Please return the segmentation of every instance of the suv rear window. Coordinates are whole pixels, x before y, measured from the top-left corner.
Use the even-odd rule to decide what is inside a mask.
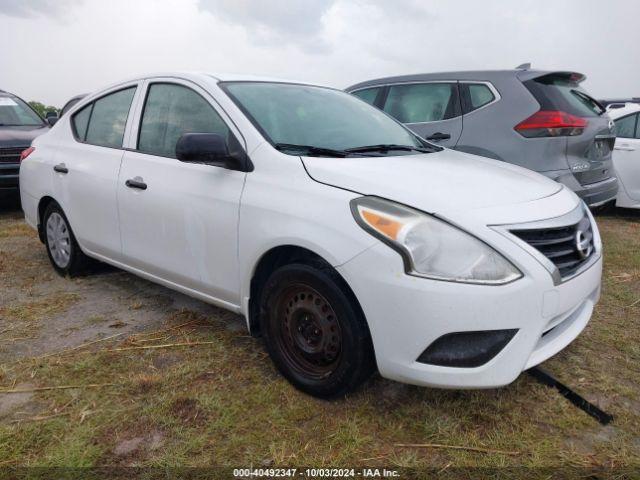
[[[581,117],[592,117],[599,116],[605,112],[604,108],[581,88],[578,83],[572,80],[569,76],[553,74],[522,82],[538,102],[543,110],[557,110]]]

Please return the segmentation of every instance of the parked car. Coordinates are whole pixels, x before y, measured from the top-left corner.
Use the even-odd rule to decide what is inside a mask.
[[[617,137],[613,155],[613,164],[620,182],[620,186],[616,199],[616,206],[630,208],[640,208],[640,124],[639,120],[640,104],[636,103],[628,103],[621,107],[609,109],[609,114],[615,123]]]
[[[432,142],[462,151],[500,160],[532,169],[566,185],[592,206],[604,204],[615,198],[618,186],[611,160],[611,152],[615,139],[611,122],[602,106],[579,86],[586,77],[580,73],[540,71],[521,68],[513,70],[436,73],[391,77],[363,82],[349,87],[347,91],[378,107],[405,124],[419,135]]]
[[[585,328],[599,297],[602,265],[601,243],[596,224],[583,202],[569,189],[527,169],[430,145],[387,115],[345,92],[320,86],[239,76],[174,73],[125,81],[84,98],[46,134],[35,141],[20,169],[20,186],[26,221],[39,232],[55,271],[66,276],[82,272],[90,256],[160,284],[243,315],[252,334],[262,334],[271,358],[285,377],[301,390],[322,397],[341,395],[359,385],[377,366],[382,376],[403,382],[442,387],[494,387],[510,383],[523,371],[559,352]]]
[[[86,94],[81,94],[73,97],[64,105],[60,113],[60,117],[61,117],[67,113],[72,107],[85,97],[88,95]]]
[[[48,130],[49,126],[25,101],[10,93],[0,90],[0,194],[17,194],[20,162],[21,153],[30,146],[32,140]]]

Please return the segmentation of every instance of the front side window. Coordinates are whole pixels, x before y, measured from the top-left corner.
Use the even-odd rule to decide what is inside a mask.
[[[455,84],[447,83],[429,83],[425,84],[391,85],[383,110],[403,123],[419,123],[443,120],[455,117],[457,108],[457,88]]]
[[[216,133],[228,139],[230,131],[226,124],[209,103],[201,96],[190,88],[175,84],[163,83],[159,83],[150,85],[146,100],[141,121],[138,144],[138,150],[143,152],[172,158],[176,157],[175,151],[178,140],[185,133]]]
[[[30,106],[20,99],[16,97],[4,96],[0,96],[0,126],[43,126],[43,121]]]
[[[492,102],[495,98],[494,94],[488,86],[484,84],[469,84],[468,87],[470,105],[472,110],[477,109]]]
[[[369,88],[361,90],[356,91],[352,93],[354,95],[366,102],[372,105],[374,104],[377,97],[382,87],[377,87],[375,88]]]
[[[73,120],[77,137],[81,140],[94,145],[116,148],[121,148],[123,144],[124,133],[127,119],[136,88],[131,87],[107,95],[97,100],[74,115]]]
[[[638,114],[632,114],[615,120],[615,131],[617,137],[626,138],[638,138],[636,130]]]
[[[425,145],[413,134],[404,127],[376,108],[361,101],[350,94],[329,88],[295,84],[260,82],[225,82],[220,85],[270,143],[286,153],[292,154],[290,146],[301,146],[345,151],[351,149],[375,145],[399,145],[419,148]]]

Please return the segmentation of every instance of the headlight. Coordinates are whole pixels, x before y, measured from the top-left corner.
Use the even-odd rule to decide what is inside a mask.
[[[465,232],[428,214],[376,197],[361,197],[351,201],[351,209],[357,223],[363,228],[399,252],[404,259],[406,272],[413,275],[435,279],[468,283],[487,284],[504,284],[522,277],[521,272],[501,255],[485,243]]]

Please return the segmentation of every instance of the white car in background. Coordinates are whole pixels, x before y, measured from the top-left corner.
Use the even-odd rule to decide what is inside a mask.
[[[608,106],[608,114],[614,120],[616,129],[616,140],[613,155],[613,164],[618,176],[620,184],[616,199],[616,206],[630,208],[640,208],[640,104],[634,103],[612,104]]]
[[[64,276],[79,273],[90,256],[244,316],[251,332],[263,335],[270,356],[283,375],[301,390],[324,398],[343,394],[364,381],[376,367],[384,377],[420,385],[459,388],[484,388],[504,385],[567,346],[586,327],[600,293],[602,258],[598,228],[584,203],[567,187],[521,167],[432,146],[378,109],[343,91],[313,85],[235,76],[172,73],[131,79],[85,97],[23,155],[20,176],[21,197],[27,223],[38,230],[55,270]]]

